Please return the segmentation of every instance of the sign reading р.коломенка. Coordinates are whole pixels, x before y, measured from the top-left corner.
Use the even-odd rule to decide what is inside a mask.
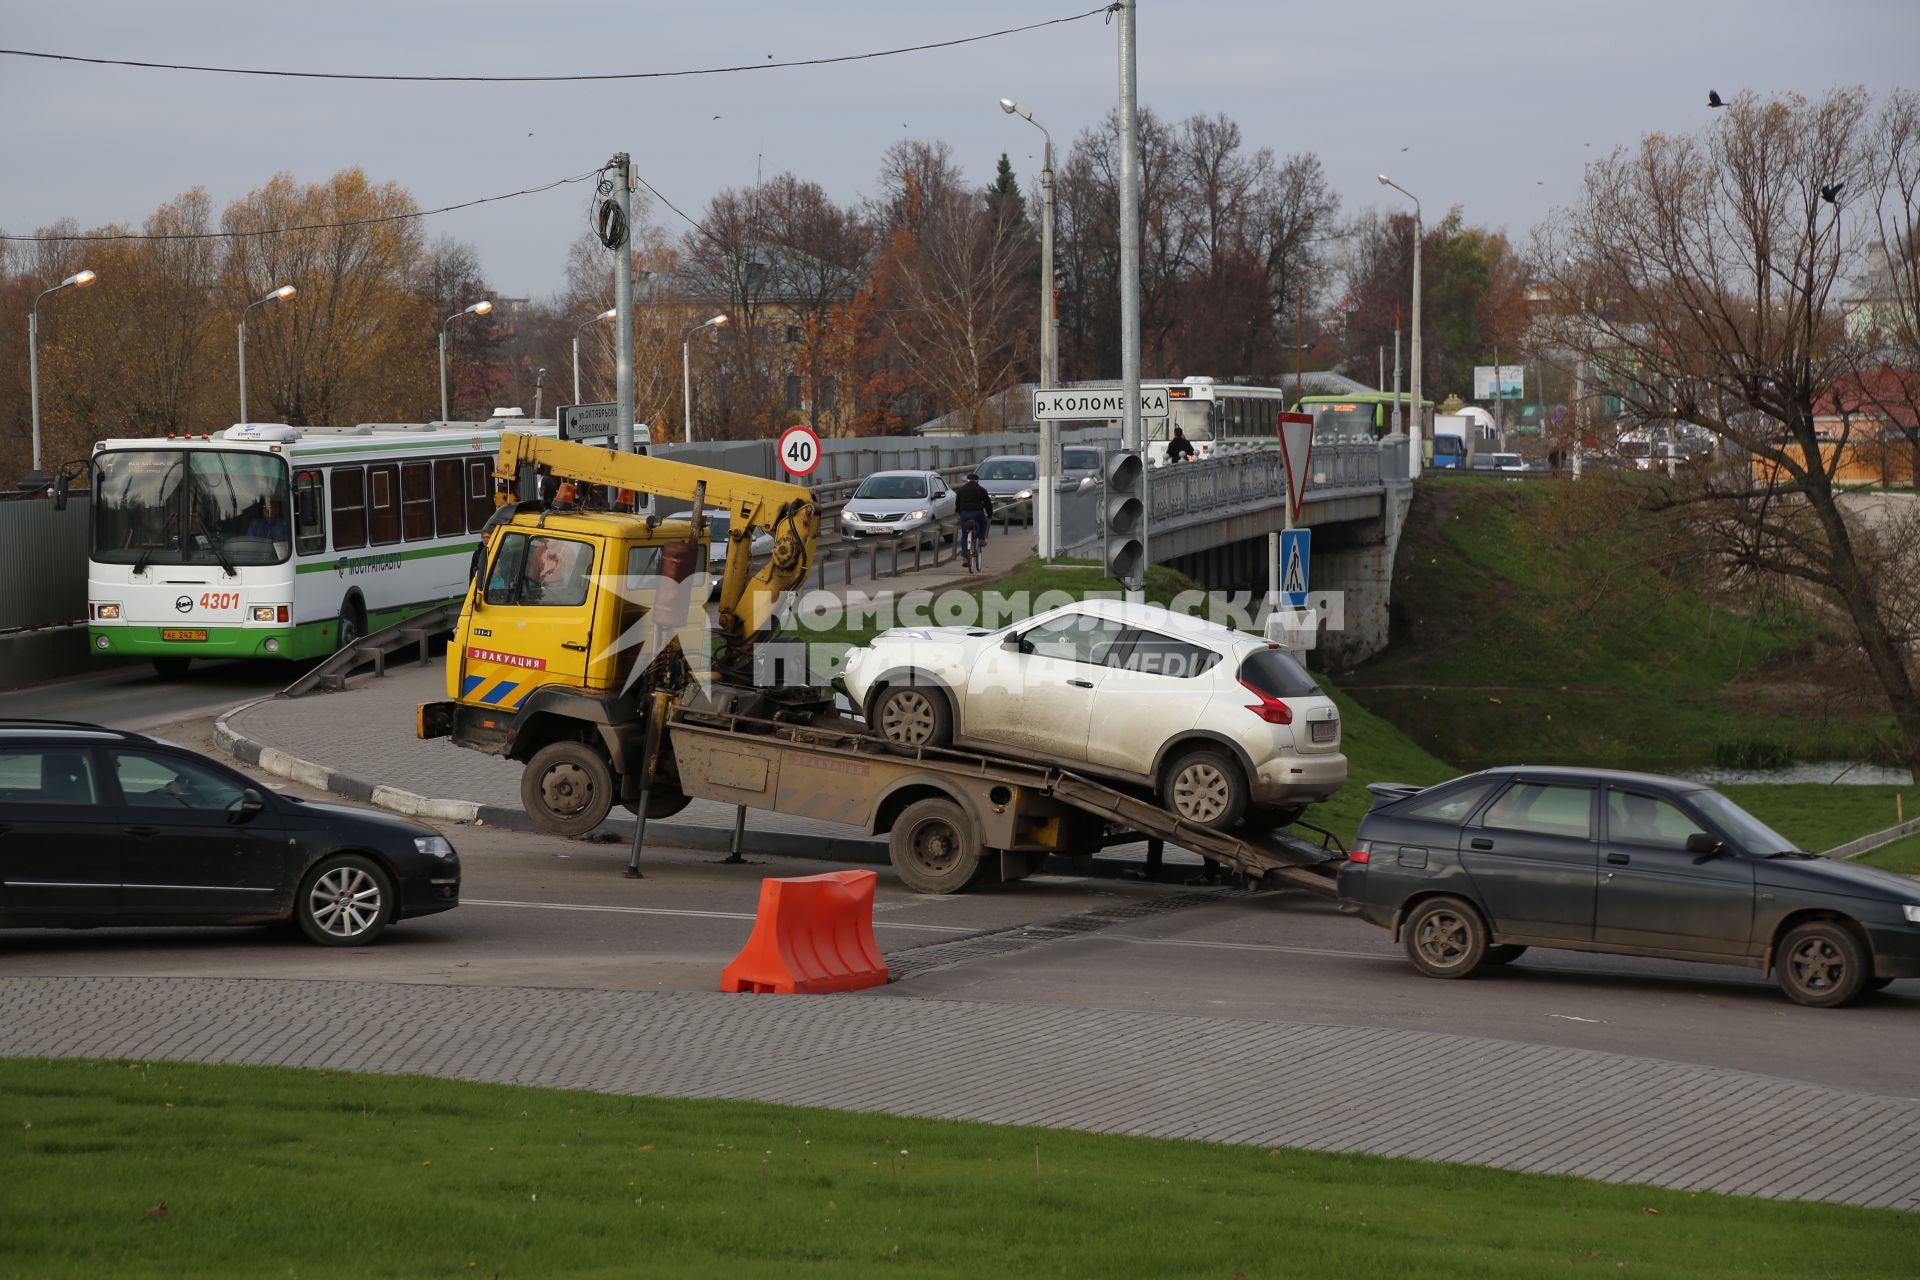
[[[1089,420],[1098,421],[1122,419],[1125,414],[1126,397],[1123,389],[1107,388],[1033,390],[1033,416],[1036,421]],[[1168,397],[1165,388],[1142,388],[1140,400],[1140,417],[1145,418],[1164,418],[1169,416]]]

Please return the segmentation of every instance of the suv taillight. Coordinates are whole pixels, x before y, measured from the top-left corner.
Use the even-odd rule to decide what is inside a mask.
[[[1359,864],[1368,864],[1370,860],[1370,848],[1366,843],[1356,841],[1347,852],[1347,860],[1352,863]]]
[[[1288,704],[1270,695],[1242,678],[1238,682],[1261,700],[1255,704],[1250,704],[1246,707],[1268,723],[1278,725],[1290,725],[1292,717]]]

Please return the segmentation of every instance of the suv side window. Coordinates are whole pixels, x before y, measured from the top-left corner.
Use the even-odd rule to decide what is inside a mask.
[[[1682,851],[1690,835],[1704,830],[1677,806],[1664,798],[1610,787],[1608,791],[1607,822],[1609,842]]]
[[[114,770],[126,805],[134,808],[226,812],[236,808],[244,796],[246,788],[224,774],[197,763],[166,755],[128,750],[113,751]]]
[[[1480,822],[1486,828],[1577,839],[1592,839],[1591,803],[1593,791],[1588,787],[1515,781],[1488,809]]]
[[[99,798],[90,751],[85,747],[60,746],[42,747],[0,748],[0,809],[22,806],[62,806],[95,804]]]
[[[1220,660],[1219,654],[1207,648],[1150,631],[1136,630],[1129,632],[1131,642],[1119,664],[1123,669],[1137,673],[1180,679],[1190,679],[1208,670]]]
[[[1023,634],[1023,648],[1035,655],[1102,666],[1121,635],[1123,629],[1117,622],[1085,614],[1068,613],[1033,627]]]

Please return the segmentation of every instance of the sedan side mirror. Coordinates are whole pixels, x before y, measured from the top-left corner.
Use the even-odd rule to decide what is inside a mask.
[[[242,822],[250,820],[266,809],[266,798],[256,789],[248,788],[243,793],[237,807],[235,821]]]
[[[1714,836],[1704,832],[1694,832],[1687,837],[1685,847],[1686,852],[1707,857],[1721,856],[1725,851],[1725,845]]]

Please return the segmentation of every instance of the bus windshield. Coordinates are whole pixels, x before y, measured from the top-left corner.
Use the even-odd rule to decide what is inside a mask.
[[[1329,435],[1373,435],[1375,427],[1377,406],[1369,403],[1337,403],[1313,405],[1315,438]]]
[[[104,563],[235,566],[277,564],[287,560],[291,551],[287,469],[284,459],[266,453],[165,449],[102,452],[95,458],[92,488],[92,559]]]

